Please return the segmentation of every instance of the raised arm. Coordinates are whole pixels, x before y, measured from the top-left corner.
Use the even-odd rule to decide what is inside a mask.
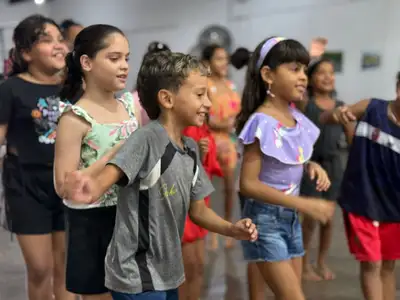
[[[370,102],[370,99],[366,99],[358,102],[350,106],[340,106],[333,110],[327,111],[321,114],[320,118],[320,122],[324,124],[341,124],[346,125],[357,120],[361,119],[365,112]]]

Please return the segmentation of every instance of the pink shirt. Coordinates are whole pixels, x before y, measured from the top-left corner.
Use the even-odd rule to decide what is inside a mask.
[[[134,91],[133,93],[133,97],[135,104],[136,112],[138,121],[141,127],[142,126],[143,126],[150,122],[150,120],[146,112],[141,105],[137,91]]]

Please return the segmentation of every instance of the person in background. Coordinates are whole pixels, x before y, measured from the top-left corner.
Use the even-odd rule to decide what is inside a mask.
[[[12,72],[12,68],[14,52],[14,48],[11,48],[8,53],[8,58],[4,60],[3,67],[3,74],[4,80],[8,78],[10,73]]]
[[[345,104],[335,98],[335,74],[333,62],[322,57],[328,40],[321,38],[317,38],[312,41],[310,52],[312,59],[307,71],[308,81],[308,90],[303,101],[297,102],[297,106],[320,130],[320,135],[315,145],[311,160],[317,162],[326,170],[331,181],[331,185],[327,191],[318,191],[316,188],[316,182],[308,177],[304,175],[300,191],[301,195],[314,198],[322,198],[332,201],[336,201],[338,197],[344,169],[342,163],[340,147],[340,142],[344,132],[348,138],[354,130],[354,125],[350,123],[343,126],[340,124],[322,124],[319,120],[321,114],[325,111]],[[316,281],[323,280],[331,280],[335,278],[335,275],[326,264],[326,260],[331,243],[333,230],[333,225],[332,220],[324,224],[320,223],[319,247],[317,261],[315,267],[310,264],[310,259],[309,252],[313,235],[318,222],[306,215],[303,217],[303,240],[305,252],[303,259],[303,279]]]
[[[140,101],[136,87],[135,88],[132,92],[134,101],[135,102],[136,116],[139,123],[142,126],[146,125],[150,120],[146,112],[143,108],[140,102]],[[164,43],[157,41],[152,41],[148,46],[147,51],[144,56],[145,57],[150,54],[165,51],[171,51],[169,47],[169,46]]]
[[[213,44],[204,48],[202,54],[202,61],[208,66],[211,73],[208,82],[208,95],[212,103],[212,107],[209,114],[208,125],[215,140],[217,151],[217,158],[222,170],[224,183],[225,209],[225,219],[229,222],[232,218],[233,202],[235,190],[235,172],[237,167],[238,157],[236,138],[234,125],[236,121],[236,117],[239,113],[241,109],[241,100],[236,88],[235,84],[227,79],[230,58],[227,52],[223,47]],[[218,237],[214,232],[211,236],[211,249],[218,249]],[[227,236],[225,242],[225,246],[230,249],[233,245],[233,240]]]
[[[80,93],[83,80],[87,83],[85,92],[75,105],[67,107],[59,121],[55,151],[55,161],[54,166],[56,191],[61,196],[63,192],[63,183],[67,173],[77,170],[94,175],[102,170],[119,148],[121,144],[138,126],[134,113],[132,95],[128,91],[121,97],[117,99],[113,93],[125,89],[129,68],[128,62],[129,54],[129,43],[121,30],[111,25],[98,24],[87,27],[78,34],[74,44],[74,51],[67,54],[67,79],[60,94],[62,99],[75,97]],[[66,286],[67,290],[81,296],[83,300],[106,300],[112,298],[105,286],[104,259],[114,229],[118,188],[114,186],[105,193],[97,203],[90,205],[80,205],[65,198],[67,227],[67,253]]]
[[[56,194],[53,183],[54,146],[58,119],[65,105],[58,96],[61,87],[62,79],[59,74],[65,67],[65,58],[68,51],[58,26],[52,19],[39,15],[32,15],[21,21],[14,30],[13,37],[15,47],[12,71],[9,78],[0,85],[0,146],[7,139],[7,150],[3,167],[3,179],[7,211],[7,224],[11,232],[16,234],[26,264],[29,300],[72,300],[75,296],[67,292],[65,286],[65,234],[64,211],[62,200]],[[68,99],[71,103],[74,99]]]
[[[74,50],[73,49],[74,42],[76,37],[79,33],[84,27],[84,26],[76,22],[72,19],[67,19],[63,21],[62,21],[60,25],[65,42],[70,51]]]
[[[252,262],[247,264],[247,276],[248,292],[248,296],[249,300],[265,300],[266,296],[266,291],[267,287],[261,274],[258,268],[256,263]],[[247,48],[239,47],[232,53],[230,62],[235,68],[239,70],[248,65],[250,58],[252,54]],[[245,197],[240,194],[239,187],[239,183],[240,179],[238,176],[236,184],[236,189],[240,203],[241,212],[243,212],[244,207],[245,203]],[[242,154],[239,150],[239,170],[242,162]]]
[[[200,299],[204,276],[205,250],[205,245],[204,240],[208,231],[196,224],[187,215],[186,219],[184,232],[182,242],[182,250],[186,281],[179,287],[179,298],[182,300],[196,300]],[[215,141],[207,124],[204,122],[202,126],[189,126],[183,131],[183,135],[191,138],[198,143],[201,161],[205,171],[211,180],[213,176],[222,176],[222,172],[217,159],[217,153]],[[209,207],[210,197],[208,195],[204,200]]]
[[[398,75],[396,86],[396,98],[390,101],[375,98],[362,100],[350,106],[344,105],[325,112],[319,117],[322,124],[339,124],[346,125],[351,122],[358,121],[353,135],[347,165],[343,178],[340,194],[338,202],[343,211],[344,223],[350,252],[359,263],[359,274],[361,289],[366,300],[396,300],[396,261],[400,259],[400,244],[398,240],[400,233],[400,153],[400,79]]]

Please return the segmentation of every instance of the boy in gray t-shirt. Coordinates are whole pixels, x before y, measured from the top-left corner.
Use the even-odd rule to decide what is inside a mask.
[[[109,247],[105,262],[106,275],[105,284],[111,291],[113,299],[160,299],[173,300],[178,299],[177,289],[184,281],[184,270],[182,261],[181,244],[186,216],[188,211],[192,220],[199,225],[211,231],[241,239],[254,240],[258,237],[255,225],[248,219],[241,220],[234,225],[221,218],[205,205],[203,199],[213,192],[213,188],[201,164],[197,145],[193,140],[182,135],[182,130],[188,126],[201,126],[205,119],[211,104],[207,96],[207,70],[194,58],[188,55],[164,52],[148,56],[144,59],[138,77],[137,86],[140,99],[145,99],[142,103],[152,122],[132,134],[119,151],[97,177],[91,178],[79,172],[70,173],[66,181],[66,198],[80,202],[90,203],[96,201],[112,184],[117,183],[121,186],[117,209],[117,213],[114,234]]]

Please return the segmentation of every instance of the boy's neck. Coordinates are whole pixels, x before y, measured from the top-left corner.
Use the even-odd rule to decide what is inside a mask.
[[[178,118],[168,115],[161,114],[158,120],[159,120],[160,124],[164,127],[170,139],[177,145],[183,148],[182,135],[183,130],[188,126],[183,125],[180,123]]]

